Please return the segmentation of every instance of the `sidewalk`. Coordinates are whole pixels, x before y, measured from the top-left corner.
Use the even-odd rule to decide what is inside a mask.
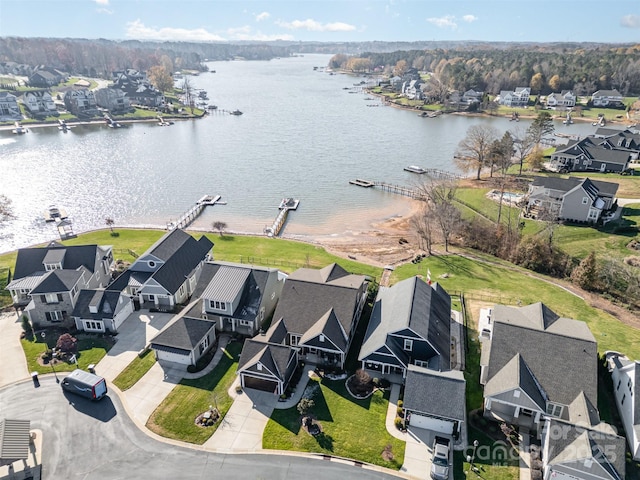
[[[530,465],[531,465],[529,448],[530,444],[529,430],[521,427],[520,437],[519,460],[520,474],[519,476],[520,480],[531,480],[531,474]]]

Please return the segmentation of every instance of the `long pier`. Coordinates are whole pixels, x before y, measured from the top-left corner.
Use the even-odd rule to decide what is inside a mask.
[[[422,199],[423,195],[418,188],[413,188],[401,185],[393,184],[381,181],[371,181],[358,178],[357,179],[348,181],[351,184],[366,188],[375,187],[387,192],[401,195],[416,199]],[[433,179],[438,180],[455,181],[463,178],[459,175],[454,173],[436,169],[426,169],[425,175]]]
[[[167,230],[172,230],[177,228],[184,229],[194,221],[202,212],[206,206],[212,206],[220,202],[221,196],[219,195],[213,196],[209,195],[205,195],[200,199],[182,215],[181,215],[177,221],[167,223]]]
[[[288,214],[290,210],[296,210],[299,204],[299,200],[291,198],[284,198],[281,202],[279,206],[279,212],[276,218],[271,227],[267,227],[265,230],[265,234],[269,237],[274,237],[279,235],[286,221]]]

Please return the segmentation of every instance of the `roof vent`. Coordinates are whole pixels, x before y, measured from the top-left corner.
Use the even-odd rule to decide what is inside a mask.
[[[325,337],[324,334],[320,334],[319,339],[320,342],[324,342],[325,341]]]

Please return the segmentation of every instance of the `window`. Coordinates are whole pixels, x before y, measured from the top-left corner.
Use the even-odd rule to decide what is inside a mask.
[[[103,326],[103,322],[97,321],[85,321],[84,324],[85,330],[103,331],[104,330]]]
[[[226,311],[226,303],[224,302],[209,300],[209,305],[211,309]]]
[[[62,294],[48,293],[44,295],[44,302],[48,304],[52,304],[61,302],[63,299]]]
[[[582,202],[583,205],[589,204],[588,203],[589,200],[588,197],[583,197]]]
[[[200,354],[203,354],[209,346],[209,338],[207,335],[200,344],[199,346],[199,350]]]
[[[562,413],[563,409],[563,407],[564,406],[548,402],[550,403],[547,403],[546,413],[552,416],[556,417],[560,417]]]
[[[66,312],[64,311],[52,311],[50,312],[46,312],[45,315],[46,319],[51,322],[61,322],[66,314]]]
[[[319,340],[320,342],[324,342],[325,341],[325,337],[324,334],[320,334],[319,336]]]
[[[412,349],[413,344],[413,340],[409,339],[404,339],[404,344],[403,349],[406,351],[411,351]]]
[[[294,335],[291,335],[290,338],[290,342],[291,346],[295,346],[298,345],[298,337]]]
[[[244,326],[251,326],[253,325],[253,321],[251,320],[239,320],[239,325]]]
[[[415,360],[414,363],[417,366],[423,367],[427,368],[428,366],[428,361],[419,360]]]
[[[616,390],[619,390],[619,388],[621,384],[621,379],[620,379],[617,385]]]
[[[55,264],[45,264],[45,269],[46,271],[50,271],[58,269],[62,269],[62,265],[59,263]]]
[[[621,402],[621,404],[625,404],[624,403],[626,396],[626,395],[627,394],[623,395]]]

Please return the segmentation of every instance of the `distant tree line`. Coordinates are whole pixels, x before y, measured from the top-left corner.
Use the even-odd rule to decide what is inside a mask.
[[[236,45],[215,43],[128,41],[44,38],[1,37],[0,42],[0,62],[11,62],[30,65],[44,65],[73,74],[102,78],[110,78],[112,72],[129,68],[145,72],[153,66],[162,65],[171,73],[184,69],[205,71],[204,60],[227,60],[239,57],[249,60],[264,60],[290,55],[290,50],[286,47],[263,44]]]
[[[640,93],[640,45],[628,46],[576,46],[572,48],[562,48],[540,44],[532,48],[494,48],[490,45],[483,48],[459,48],[366,53],[355,56],[336,54],[330,61],[330,67],[357,71],[364,66],[394,74],[397,65],[401,62],[420,71],[429,72],[450,89],[462,91],[469,89],[497,94],[502,90],[512,90],[520,86],[532,86],[532,94],[546,94],[563,90],[572,90],[578,95],[589,95],[600,89],[617,89],[624,95],[634,95]]]

